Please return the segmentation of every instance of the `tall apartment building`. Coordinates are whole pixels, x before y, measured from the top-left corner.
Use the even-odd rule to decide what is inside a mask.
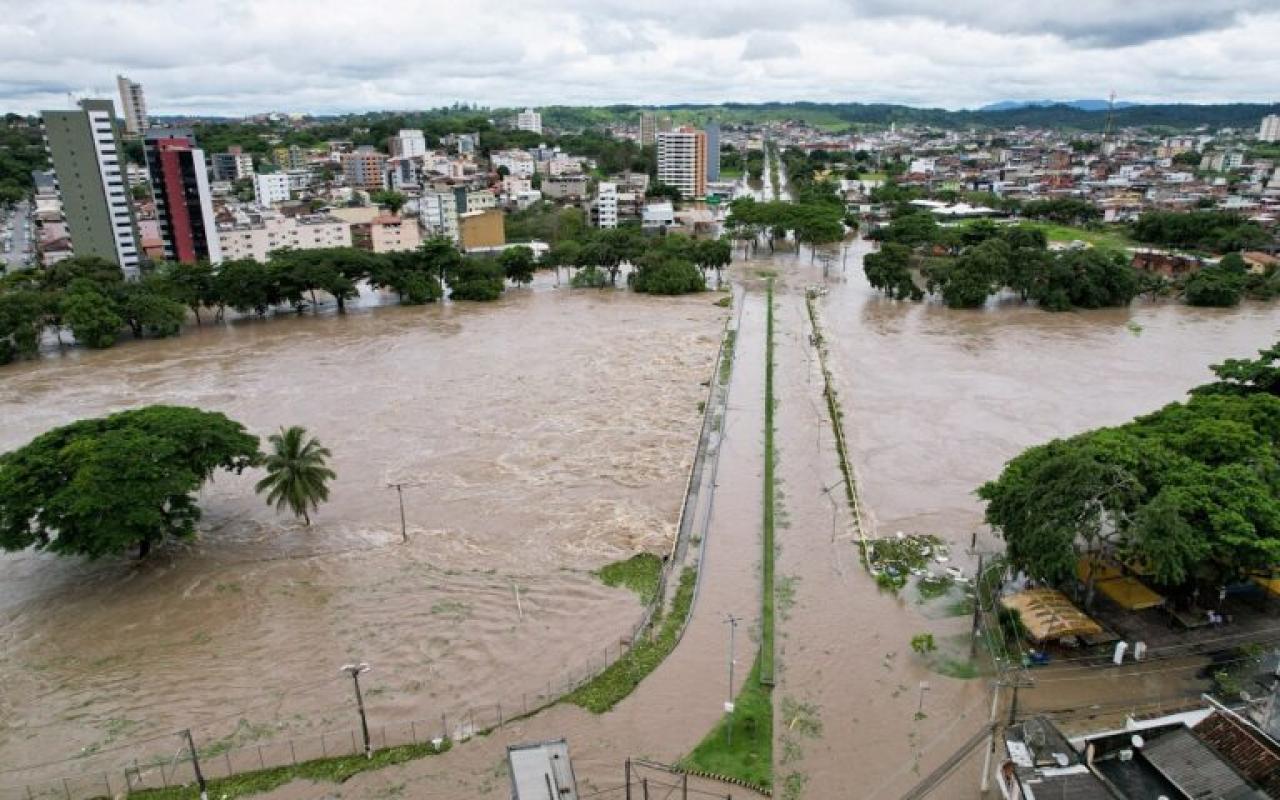
[[[341,156],[344,173],[348,186],[367,191],[375,191],[383,189],[385,185],[384,173],[387,157],[372,147],[363,146],[350,153],[346,153]]]
[[[720,178],[720,128],[717,122],[710,122],[705,126],[706,140],[706,177],[708,182],[717,182]]]
[[[121,144],[115,129],[114,107],[110,100],[85,99],[80,102],[80,110],[42,111],[46,143],[57,179],[64,213],[74,254],[81,256],[98,256],[119,265],[128,277],[136,276],[140,259],[139,238],[124,179]]]
[[[419,220],[429,236],[444,236],[455,242],[459,240],[459,198],[454,191],[425,191],[419,201]],[[466,194],[464,189],[461,200],[465,210]]]
[[[275,161],[281,169],[290,171],[307,169],[308,164],[307,153],[297,145],[291,145],[287,147],[275,148],[274,153]]]
[[[529,108],[517,114],[515,127],[519,130],[533,132],[539,134],[543,133],[541,114]]]
[[[214,181],[235,181],[252,177],[254,172],[252,155],[244,152],[240,146],[233,145],[224,153],[213,154],[210,158]]]
[[[656,143],[657,123],[657,116],[655,112],[641,112],[640,116],[639,133],[639,141],[642,146],[652,146]]]
[[[1262,119],[1258,137],[1260,141],[1267,142],[1276,142],[1280,141],[1280,115],[1268,115]]]
[[[149,172],[164,258],[184,263],[193,263],[197,261],[220,262],[221,256],[203,150],[199,149],[191,132],[182,130],[158,129],[147,132],[144,138],[144,151]]]
[[[401,129],[396,136],[391,138],[389,142],[390,153],[394,157],[407,157],[424,156],[427,152],[427,144],[423,131],[416,129]]]
[[[254,176],[254,182],[255,204],[262,208],[267,208],[290,199],[290,182],[288,173],[265,173]]]
[[[707,137],[703,131],[687,127],[675,131],[659,131],[657,135],[658,181],[676,188],[684,199],[703,198],[706,193],[707,167]]]
[[[616,183],[602,182],[597,185],[597,196],[594,203],[592,217],[597,226],[601,228],[616,228],[618,224],[618,192]]]
[[[142,86],[122,75],[117,75],[117,85],[121,103],[121,110],[126,131],[131,136],[139,136],[149,128],[149,120]]]

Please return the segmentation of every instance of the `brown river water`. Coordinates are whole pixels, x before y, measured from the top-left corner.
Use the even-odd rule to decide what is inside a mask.
[[[0,766],[11,767],[101,750],[193,726],[203,738],[237,745],[288,732],[322,729],[350,719],[350,683],[337,680],[342,663],[365,659],[377,670],[376,703],[383,718],[411,719],[424,708],[462,708],[521,697],[520,675],[535,687],[561,675],[583,653],[600,654],[639,618],[639,604],[629,591],[604,587],[590,570],[638,551],[664,552],[669,548],[701,417],[698,412],[726,314],[707,296],[670,300],[619,293],[567,292],[542,279],[532,290],[510,291],[498,304],[376,308],[347,314],[289,317],[188,330],[181,338],[124,344],[102,352],[75,350],[0,371],[0,451],[17,447],[42,430],[80,418],[149,403],[186,404],[224,412],[263,437],[281,425],[302,424],[330,448],[338,478],[310,528],[267,507],[251,490],[257,475],[218,475],[200,496],[205,514],[198,541],[165,548],[141,564],[120,558],[91,563],[30,553],[0,556]],[[125,759],[105,755],[52,769],[113,769]],[[409,543],[403,544],[392,482],[403,483]],[[170,737],[149,748],[176,749]]]
[[[602,587],[588,570],[641,548],[658,552],[670,543],[723,313],[704,297],[675,300],[553,291],[545,283],[490,306],[402,309],[255,322],[20,366],[0,374],[0,450],[69,419],[147,402],[187,403],[222,410],[264,435],[280,424],[305,424],[333,449],[340,479],[310,532],[252,498],[250,478],[219,478],[204,494],[206,532],[197,543],[168,550],[141,567],[118,561],[89,565],[24,554],[0,559],[0,678],[0,764],[22,763],[198,724],[212,736],[258,736],[235,728],[240,718],[306,732],[350,717],[350,700],[334,669],[352,657],[371,661],[379,678],[378,713],[408,720],[426,702],[469,704],[555,676],[576,655],[615,643],[639,613],[631,595]],[[964,642],[967,622],[879,592],[858,563],[839,494],[824,491],[839,479],[803,306],[803,286],[823,281],[819,268],[782,252],[735,267],[748,286],[702,593],[685,642],[628,700],[602,719],[562,706],[450,755],[362,776],[342,788],[346,797],[375,797],[408,782],[413,796],[502,796],[501,744],[568,734],[581,775],[596,788],[618,780],[624,755],[679,758],[714,721],[724,655],[724,613],[750,614],[758,549],[762,298],[756,269],[776,270],[780,520],[778,572],[791,597],[781,605],[775,760],[778,781],[796,774],[801,797],[897,796],[958,747],[987,716],[986,682],[946,677],[912,659],[906,640],[929,629],[949,648]],[[819,305],[866,513],[878,532],[935,532],[963,549],[982,518],[973,490],[1025,447],[1154,409],[1210,378],[1207,364],[1252,353],[1276,340],[1280,317],[1272,306],[1220,311],[1141,301],[1124,310],[1053,315],[1012,303],[973,313],[882,300],[864,281],[856,242],[843,271],[838,260]],[[974,797],[978,764],[970,759],[937,796]],[[392,481],[404,481],[411,544],[401,546]],[[327,797],[331,788],[294,784],[279,797]],[[1168,680],[1139,681],[1149,697],[1168,689]]]

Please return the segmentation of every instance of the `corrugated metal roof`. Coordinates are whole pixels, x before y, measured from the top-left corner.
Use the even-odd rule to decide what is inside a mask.
[[[1194,800],[1233,800],[1266,796],[1253,789],[1229,764],[1225,762],[1207,745],[1198,739],[1190,729],[1180,728],[1150,741],[1141,751],[1142,757],[1170,781]]]

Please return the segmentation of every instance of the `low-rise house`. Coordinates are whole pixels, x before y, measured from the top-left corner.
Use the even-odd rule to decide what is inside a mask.
[[[417,220],[413,218],[406,218],[391,214],[381,214],[366,222],[352,224],[352,240],[353,246],[376,253],[402,252],[416,250],[421,243],[421,236]]]
[[[287,248],[301,250],[331,247],[348,247],[352,245],[350,222],[328,215],[312,215],[290,218],[276,212],[241,213],[235,223],[218,225],[218,238],[224,260],[250,258],[263,262],[267,261],[272,251]]]

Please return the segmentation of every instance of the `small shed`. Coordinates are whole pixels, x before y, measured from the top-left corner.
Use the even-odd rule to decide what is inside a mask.
[[[567,743],[564,739],[508,746],[507,752],[512,788],[511,800],[578,800],[578,792]]]

